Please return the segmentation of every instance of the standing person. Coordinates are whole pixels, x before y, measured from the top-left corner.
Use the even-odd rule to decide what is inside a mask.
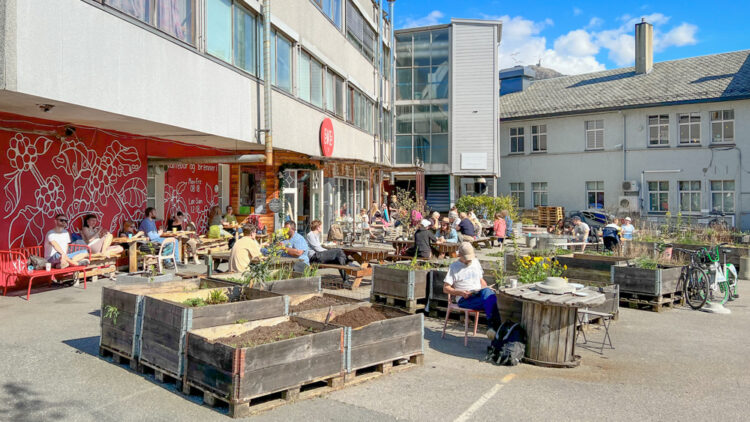
[[[512,229],[513,221],[510,216],[510,214],[508,210],[502,210],[501,213],[505,221],[506,225],[506,236],[504,237],[508,238],[512,236]]]
[[[458,253],[459,257],[457,261],[451,264],[444,280],[443,292],[458,298],[457,304],[462,308],[478,310],[484,310],[490,327],[496,329],[500,324],[497,301],[494,291],[488,287],[486,282],[483,278],[483,271],[479,262],[476,258],[473,246],[467,242],[463,242],[459,247]]]
[[[494,236],[497,238],[498,246],[502,246],[506,236],[507,230],[505,220],[502,215],[502,213],[496,213],[494,217],[494,222],[493,226]]]
[[[383,218],[386,222],[390,223],[390,217],[388,208],[386,204],[387,203],[383,203],[381,207],[381,214]]]
[[[243,233],[243,237],[236,241],[231,250],[229,261],[229,272],[241,272],[246,270],[253,259],[261,259],[263,256],[259,245],[256,239],[257,227],[252,224],[248,224],[242,227]]]
[[[482,236],[482,228],[481,223],[476,215],[473,211],[469,211],[468,217],[472,224],[473,224],[476,236]]]
[[[425,219],[421,221],[420,225],[417,229],[414,235],[414,246],[406,250],[406,254],[409,256],[416,256],[420,258],[432,258],[432,251],[431,244],[437,242],[435,235],[429,228],[431,225],[430,221]]]
[[[343,250],[339,248],[326,249],[321,245],[322,233],[322,222],[317,219],[311,222],[310,227],[310,231],[305,237],[309,247],[308,251],[309,261],[312,264],[324,264],[347,265],[347,257]],[[341,268],[339,271],[345,286],[349,287],[351,283],[349,282],[347,272]]]
[[[459,222],[457,231],[462,234],[460,238],[462,242],[471,241],[475,240],[476,233],[473,224],[465,212],[461,212],[459,215],[460,222]]]
[[[81,233],[82,239],[89,247],[92,253],[104,253],[106,256],[117,255],[125,250],[119,245],[111,246],[111,244],[114,236],[102,227],[97,216],[92,214],[90,214],[85,217]]]
[[[609,251],[613,251],[617,248],[620,243],[620,227],[616,224],[617,220],[609,220],[609,222],[602,230],[602,236],[605,249]]]
[[[590,228],[588,224],[582,222],[581,218],[577,216],[572,218],[573,226],[574,224],[573,233],[575,242],[582,242],[581,252],[585,251],[586,245],[588,241],[588,237],[590,232]]]
[[[77,251],[68,253],[68,248],[71,242],[71,238],[67,228],[68,224],[68,220],[66,216],[58,213],[55,217],[55,227],[45,235],[44,250],[44,258],[56,268],[66,268],[69,266],[84,266],[89,264],[89,260],[86,253],[87,251],[82,249]]]
[[[635,230],[634,226],[632,225],[632,221],[630,217],[625,217],[623,226],[622,227],[622,239],[628,241],[633,240],[633,237]]]
[[[370,220],[366,209],[362,208],[359,214],[356,218],[356,223],[358,223],[363,235],[368,234],[366,235],[372,237],[372,229],[369,222]]]

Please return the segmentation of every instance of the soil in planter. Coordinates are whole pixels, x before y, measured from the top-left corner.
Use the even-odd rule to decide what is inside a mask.
[[[360,307],[340,315],[331,320],[330,323],[354,328],[358,328],[370,324],[370,323],[404,315],[395,311],[381,310],[383,311],[370,307]]]
[[[291,307],[290,312],[299,312],[331,306],[346,304],[352,302],[346,301],[346,300],[328,296],[315,296],[298,304]]]
[[[293,321],[287,321],[271,326],[264,326],[253,329],[240,334],[216,339],[215,341],[221,343],[234,347],[241,348],[253,347],[269,343],[299,337],[305,335],[314,333],[318,331],[310,327],[303,326]]]

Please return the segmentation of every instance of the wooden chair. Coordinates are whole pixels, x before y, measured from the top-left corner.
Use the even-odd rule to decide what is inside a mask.
[[[164,261],[172,260],[176,267],[177,259],[176,240],[173,238],[167,238],[162,241],[157,255],[148,254],[144,255],[143,262],[143,270],[146,271],[150,262],[156,260],[159,273],[163,273],[163,265]]]
[[[446,316],[443,329],[441,338],[444,338],[450,313],[454,310],[459,311],[463,311],[465,315],[464,316],[465,329],[464,342],[465,347],[469,346],[468,345],[468,334],[469,326],[470,314],[474,314],[474,325],[473,336],[476,336],[478,327],[478,321],[479,315],[481,311],[477,310],[469,309],[460,307],[457,303],[453,303],[452,296],[448,293],[448,304],[446,312]]]

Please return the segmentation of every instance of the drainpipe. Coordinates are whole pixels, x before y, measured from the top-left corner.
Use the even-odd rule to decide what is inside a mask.
[[[395,159],[394,155],[396,150],[395,147],[395,132],[396,128],[395,121],[395,106],[396,88],[395,55],[394,14],[394,4],[395,0],[388,0],[390,24],[390,51],[389,55],[390,87],[391,88],[390,103],[391,107],[389,117],[391,120],[390,137],[391,141],[390,162],[391,167],[394,163]]]
[[[378,65],[377,68],[378,96],[378,126],[377,133],[379,141],[378,145],[379,153],[379,157],[375,161],[382,164],[384,151],[383,122],[383,92],[384,88],[383,83],[383,50],[382,52],[383,38],[382,34],[383,30],[382,5],[382,0],[379,0],[377,9],[378,17],[377,60]]]
[[[622,144],[623,152],[623,181],[627,181],[627,163],[626,159],[627,147],[627,140],[626,119],[626,115],[624,112],[620,111],[622,113],[623,121],[623,140]]]
[[[271,72],[271,26],[270,22],[271,18],[270,4],[270,0],[263,0],[263,8],[262,8],[264,23],[264,43],[263,47],[264,63],[264,122],[266,166],[273,166],[272,125],[272,101],[271,97],[272,93]]]

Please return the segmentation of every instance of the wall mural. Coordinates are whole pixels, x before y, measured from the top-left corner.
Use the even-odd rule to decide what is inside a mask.
[[[179,210],[187,217],[188,221],[194,222],[199,234],[206,233],[208,225],[208,215],[211,207],[219,203],[218,186],[218,164],[202,164],[193,163],[189,164],[170,164],[165,179],[165,219],[175,215]]]

